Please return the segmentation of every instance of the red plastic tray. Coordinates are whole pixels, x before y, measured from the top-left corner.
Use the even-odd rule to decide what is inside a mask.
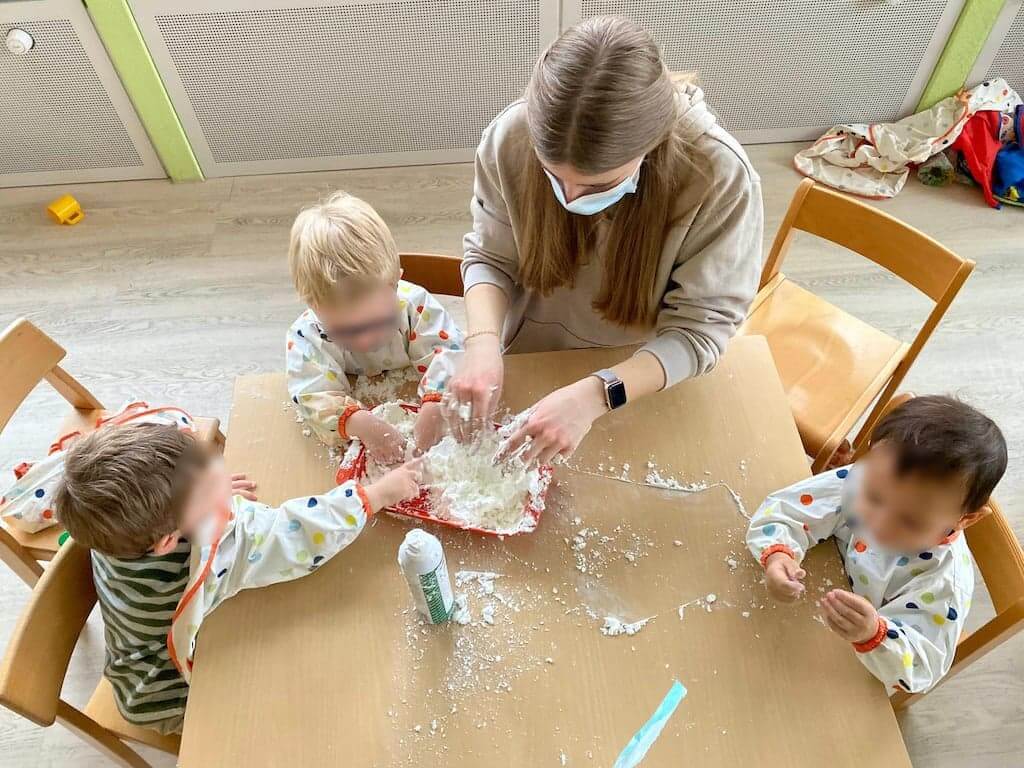
[[[454,528],[494,536],[505,536],[533,532],[540,519],[553,469],[550,465],[544,465],[539,468],[541,480],[539,492],[528,497],[525,514],[534,520],[534,527],[529,530],[506,533],[465,525],[457,522],[436,517],[431,512],[430,494],[428,490],[423,490],[417,498],[405,501],[386,509],[391,513],[427,521]],[[345,455],[336,473],[336,481],[339,485],[351,479],[359,480],[366,476],[367,464],[366,448],[361,446],[358,452],[353,456]],[[420,407],[414,404],[400,403],[403,409],[411,413],[418,413]],[[495,423],[495,431],[502,425]]]

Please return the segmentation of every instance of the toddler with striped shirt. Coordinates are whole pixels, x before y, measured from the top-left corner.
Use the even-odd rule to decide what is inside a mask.
[[[419,495],[419,467],[414,463],[403,465],[364,486],[350,480],[322,494],[293,499],[275,507],[257,502],[253,484],[244,477],[227,475],[222,462],[187,433],[172,425],[142,423],[104,426],[75,440],[66,453],[62,477],[53,496],[56,513],[76,543],[91,549],[93,578],[104,624],[106,652],[104,675],[110,682],[117,707],[126,721],[164,733],[181,732],[196,640],[204,619],[221,603],[242,590],[292,580],[312,572],[356,539],[376,510]]]
[[[873,430],[869,452],[853,466],[830,470],[771,494],[753,516],[746,536],[749,549],[764,567],[768,591],[778,600],[791,603],[804,593],[802,561],[810,548],[834,536],[849,578],[850,590],[832,589],[820,602],[828,627],[853,645],[859,659],[885,686],[913,693],[929,690],[949,671],[974,589],[973,561],[962,531],[988,514],[987,500],[1007,467],[1007,448],[1001,431],[991,420],[967,404],[946,396],[915,397],[891,411]]]

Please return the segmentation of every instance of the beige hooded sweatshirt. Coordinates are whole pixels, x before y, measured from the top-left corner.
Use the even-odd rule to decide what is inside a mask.
[[[701,89],[689,85],[681,90],[683,135],[693,148],[693,166],[680,182],[673,223],[665,235],[657,281],[662,287],[661,306],[654,329],[625,328],[607,321],[591,307],[602,283],[601,255],[580,267],[573,287],[560,287],[545,297],[523,287],[519,281],[517,242],[521,225],[516,213],[527,155],[533,151],[528,132],[525,101],[512,103],[486,128],[476,155],[474,196],[471,207],[475,226],[464,238],[463,276],[466,290],[479,283],[495,284],[509,296],[509,310],[503,331],[504,347],[510,353],[627,345],[646,342],[642,349],[654,354],[664,368],[667,386],[712,369],[744,317],[757,287],[761,266],[763,216],[760,180],[741,146],[716,121],[705,105]],[[599,228],[597,253],[603,237]]]

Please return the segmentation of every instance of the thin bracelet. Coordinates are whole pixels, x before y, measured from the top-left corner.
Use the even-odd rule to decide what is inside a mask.
[[[480,330],[467,335],[464,338],[464,343],[476,337],[487,335],[492,335],[498,338],[500,334],[496,331],[490,330]]]

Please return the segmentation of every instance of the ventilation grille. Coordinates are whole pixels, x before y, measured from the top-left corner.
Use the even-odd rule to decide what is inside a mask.
[[[788,0],[726,0],[581,0],[581,17],[611,14],[628,17],[652,32],[663,49],[668,65],[676,71],[695,71],[723,125],[748,140],[806,139],[833,125],[845,122],[891,121],[902,116],[908,102],[912,108],[938,53],[933,37],[940,23],[950,24],[958,8],[947,9],[948,0],[910,0],[896,5],[878,0]]]
[[[999,47],[984,79],[1003,77],[1017,93],[1024,96],[1024,5],[1021,5]]]
[[[33,36],[36,45],[27,54],[18,56],[0,48],[0,93],[4,103],[0,113],[0,175],[142,167],[143,161],[69,19],[40,21],[0,22],[3,31],[15,27],[23,29]]]
[[[333,6],[155,15],[155,24],[214,163],[246,163],[475,148],[481,132],[499,111],[521,94],[540,49],[540,5],[538,0],[509,0],[438,2],[433,0]]]

